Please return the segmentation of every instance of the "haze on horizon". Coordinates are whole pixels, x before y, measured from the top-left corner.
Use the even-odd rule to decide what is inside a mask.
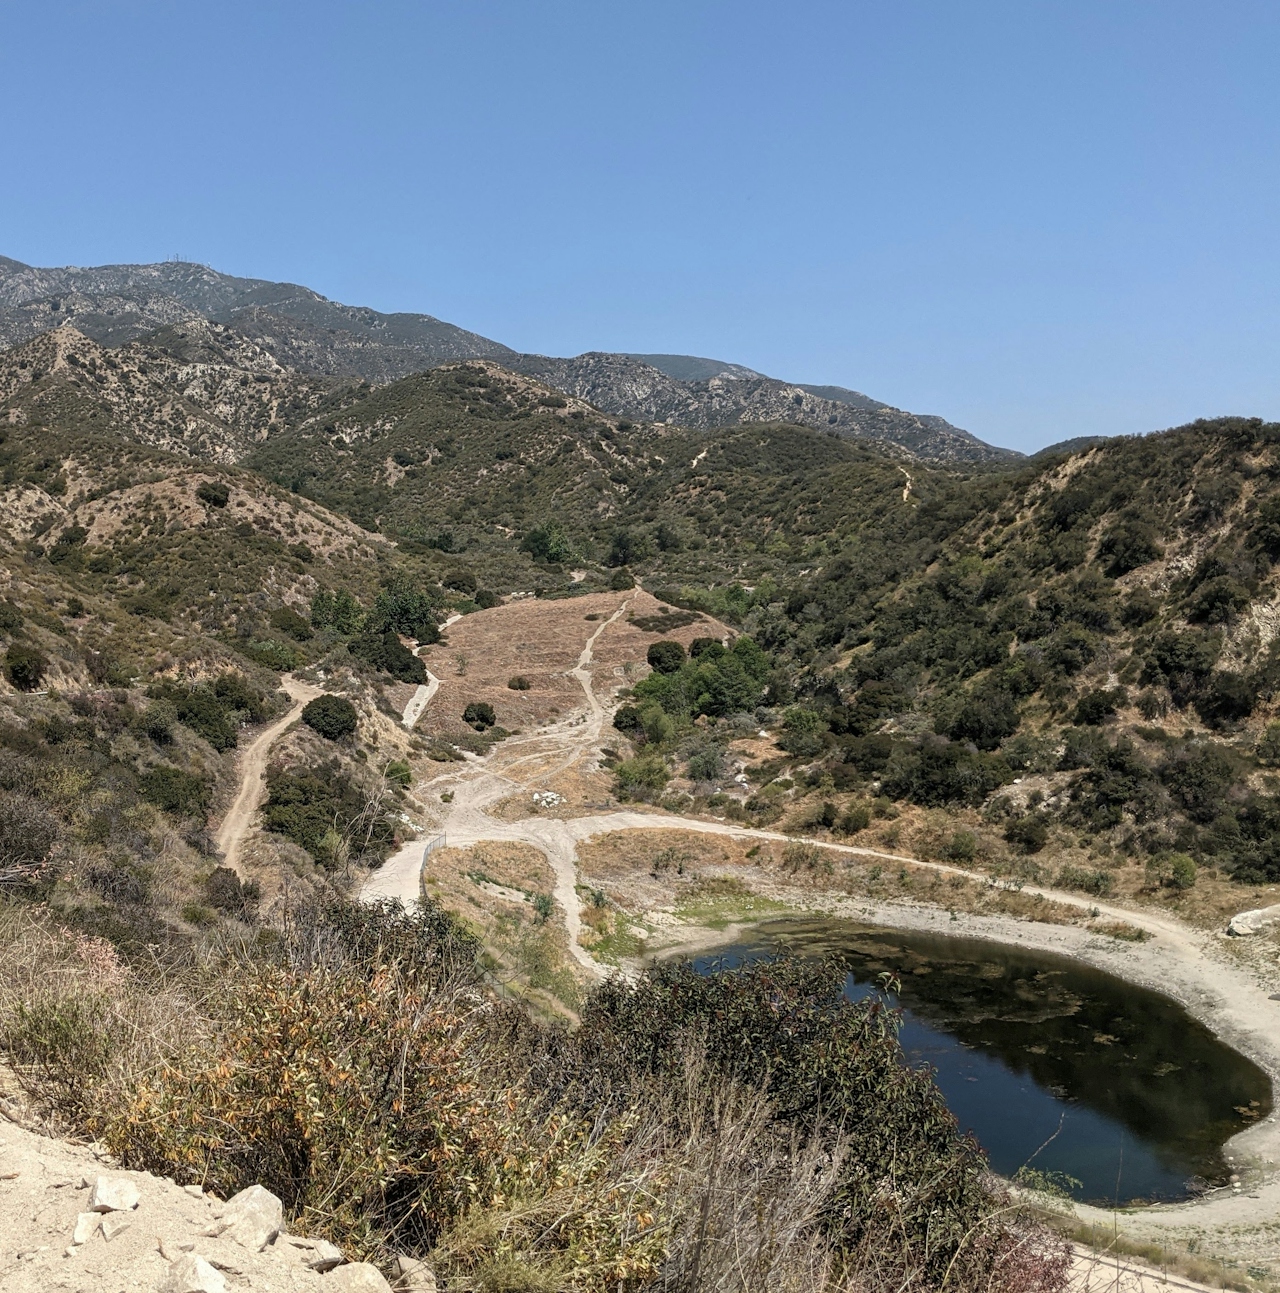
[[[948,4],[659,0],[642,8],[576,0],[358,4],[231,1],[214,9],[144,0],[110,6],[55,0],[8,11],[0,90],[8,131],[7,202],[0,212],[0,253],[40,266],[155,261],[177,253],[229,273],[299,282],[349,304],[429,313],[526,351],[569,356],[588,349],[709,355],[790,380],[846,385],[915,412],[938,414],[990,442],[1028,451],[1073,435],[1133,433],[1226,413],[1280,418],[1280,81],[1280,9],[1264,3]]]

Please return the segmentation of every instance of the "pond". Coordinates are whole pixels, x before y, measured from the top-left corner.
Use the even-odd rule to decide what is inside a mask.
[[[1062,957],[974,939],[905,932],[838,921],[785,920],[763,923],[741,941],[695,962],[707,974],[789,947],[803,955],[834,957],[847,972],[845,995],[854,1000],[878,990],[886,973],[900,984],[893,996],[905,1015],[900,1039],[909,1064],[933,1066],[939,1086],[962,1128],[974,1132],[995,1171],[1012,1178],[1022,1168],[1047,1174],[1077,1200],[1103,1204],[1179,1200],[1226,1181],[1231,1170],[1221,1150],[1225,1141],[1271,1111],[1271,1083],[1262,1069],[1221,1042],[1173,1000]]]

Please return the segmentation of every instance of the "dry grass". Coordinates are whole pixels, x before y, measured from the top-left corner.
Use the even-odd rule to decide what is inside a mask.
[[[126,966],[108,941],[61,928],[44,910],[0,903],[0,1038],[18,1081],[53,1118],[53,1126],[64,1131],[122,1097],[141,1074],[150,1073],[185,1048],[198,1044],[209,1036],[208,1022],[195,994],[158,966],[142,969]]]
[[[500,982],[541,1010],[559,1013],[577,1006],[583,986],[581,972],[569,954],[562,913],[553,901],[554,874],[544,854],[529,844],[486,840],[471,848],[445,848],[431,855],[425,876],[427,896],[458,917],[477,934],[492,959],[491,970]]]
[[[464,731],[460,715],[467,704],[476,701],[492,704],[499,724],[509,730],[531,731],[585,708],[582,687],[571,674],[588,639],[625,603],[629,602],[628,615],[656,615],[662,604],[645,591],[637,589],[630,592],[605,592],[558,600],[524,599],[468,615],[445,630],[446,641],[422,650],[421,659],[442,684],[417,729],[424,736]],[[641,631],[625,615],[608,626],[595,642],[593,672],[596,695],[605,704],[613,692],[647,674],[646,649],[660,635]],[[687,645],[694,637],[727,634],[729,629],[707,618],[664,635]],[[508,680],[519,673],[532,684],[527,692],[509,689]]]
[[[691,904],[699,881],[715,876],[735,876],[753,898],[801,904],[833,895],[920,902],[957,912],[1005,916],[1056,924],[1080,924],[1086,917],[1084,910],[1025,892],[1015,882],[975,880],[910,863],[898,863],[825,849],[819,842],[784,845],[673,829],[660,831],[623,831],[606,834],[579,846],[578,859],[584,883],[603,890],[623,910],[636,913],[667,907],[698,917]],[[749,918],[759,901],[737,907],[727,900],[715,918]],[[668,862],[655,869],[654,860],[666,854]]]

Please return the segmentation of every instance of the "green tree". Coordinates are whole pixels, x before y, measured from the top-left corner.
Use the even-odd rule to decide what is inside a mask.
[[[302,710],[302,721],[325,739],[335,741],[355,731],[357,724],[357,711],[347,699],[330,694],[326,694],[309,702]]]
[[[536,559],[552,564],[564,564],[573,558],[573,546],[559,522],[555,520],[550,520],[529,531],[524,537],[520,545],[522,550],[527,552]]]
[[[687,658],[684,647],[678,642],[671,640],[663,640],[650,644],[647,653],[647,662],[656,673],[669,674],[678,672]]]

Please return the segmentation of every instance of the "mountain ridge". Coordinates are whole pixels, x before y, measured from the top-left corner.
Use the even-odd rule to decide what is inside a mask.
[[[159,329],[201,320],[229,325],[273,355],[280,364],[313,378],[358,379],[382,384],[448,362],[470,359],[496,360],[513,371],[544,380],[616,417],[679,423],[698,429],[785,420],[841,435],[880,442],[893,454],[931,461],[997,462],[1022,456],[986,443],[934,415],[915,415],[842,387],[787,383],[739,365],[693,356],[591,352],[568,359],[529,355],[426,314],[389,314],[334,302],[305,286],[227,275],[203,265],[186,262],[90,267],[37,268],[0,256],[0,347],[10,348],[68,322],[90,338],[112,347],[127,344]]]

